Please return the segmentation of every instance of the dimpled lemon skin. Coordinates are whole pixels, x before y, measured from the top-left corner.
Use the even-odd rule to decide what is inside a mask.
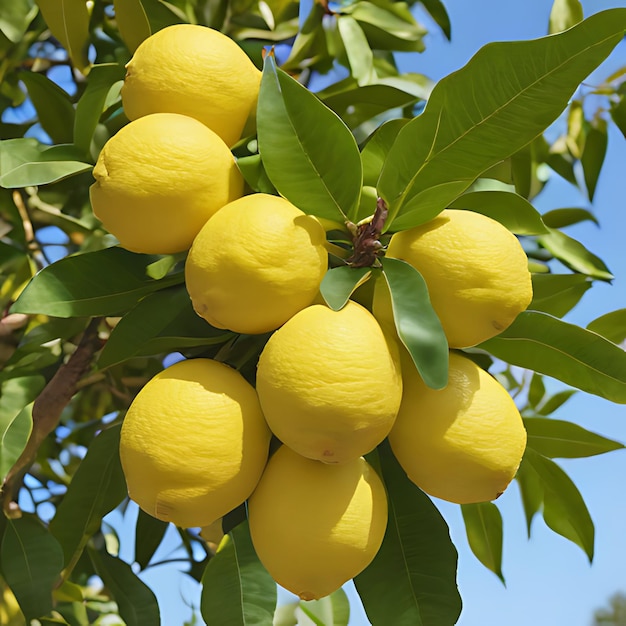
[[[254,489],[267,462],[270,434],[262,415],[254,388],[235,370],[224,364],[208,359],[193,359],[176,363],[155,376],[143,387],[130,406],[121,429],[120,455],[130,497],[146,512],[159,519],[184,527],[208,526],[243,502]]]
[[[104,145],[92,173],[96,181],[90,188],[90,197],[94,214],[100,219],[107,230],[117,237],[123,247],[134,252],[154,254],[169,254],[187,250],[206,221],[225,204],[241,196],[243,192],[243,180],[230,150],[216,134],[195,119],[178,114],[162,113],[143,117],[125,126]]]
[[[314,300],[328,265],[324,229],[315,217],[306,215],[288,201],[277,196],[259,193],[246,196],[225,206],[208,221],[194,241],[185,266],[185,281],[195,311],[213,326],[247,334],[257,334],[274,330]]]
[[[121,94],[124,111],[129,119],[133,120],[148,114],[160,112],[180,113],[196,118],[219,135],[228,146],[233,145],[240,137],[247,119],[256,104],[260,83],[261,74],[241,48],[230,38],[216,30],[201,25],[177,24],[158,31],[142,42],[126,67],[127,71]]]
[[[340,465],[329,465],[302,457],[283,445],[271,458],[257,488],[248,501],[249,525],[252,541],[259,558],[275,581],[304,600],[318,599],[332,593],[368,566],[380,548],[387,524],[387,500],[384,486],[373,468],[362,457]]]
[[[272,432],[284,443],[303,456],[329,463],[347,462],[369,452],[385,438],[393,424],[401,401],[402,381],[398,363],[392,352],[397,349],[393,341],[386,336],[371,313],[359,304],[351,301],[340,311],[334,311],[323,305],[315,304],[299,312],[271,336],[259,358],[256,385],[263,412]]]
[[[410,367],[410,357],[403,353],[402,364],[404,383],[404,398],[394,426],[388,440],[397,459],[411,480],[429,495],[460,504],[474,503],[493,500],[501,494],[516,474],[526,446],[526,434],[520,414],[509,394],[496,380],[470,360],[455,353],[450,353],[449,383],[443,390],[432,390],[423,383],[414,366]]]
[[[393,234],[385,256],[402,259],[416,268],[426,281],[433,307],[439,317],[451,348],[461,348],[473,346],[498,334],[507,328],[519,313],[526,309],[532,298],[532,287],[527,258],[517,238],[497,221],[472,211],[448,209],[443,211],[434,219],[420,226]],[[390,317],[390,304],[382,302],[389,297],[377,290],[374,307],[376,314],[382,319]]]

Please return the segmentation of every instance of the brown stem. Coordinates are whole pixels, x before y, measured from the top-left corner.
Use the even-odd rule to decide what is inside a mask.
[[[45,439],[57,426],[63,411],[76,391],[78,383],[90,366],[94,354],[100,347],[98,332],[99,318],[93,318],[87,327],[76,349],[67,362],[61,365],[34,402],[32,414],[33,420],[33,428],[25,449],[8,473],[0,490],[4,512],[9,517],[19,517],[21,513],[16,498],[24,476],[35,461],[39,448]]]
[[[354,247],[354,251],[350,258],[345,262],[352,267],[371,267],[377,259],[382,247],[379,240],[388,214],[388,209],[386,203],[382,198],[378,198],[377,203],[376,210],[371,220],[363,222],[356,226],[356,232],[353,239]]]

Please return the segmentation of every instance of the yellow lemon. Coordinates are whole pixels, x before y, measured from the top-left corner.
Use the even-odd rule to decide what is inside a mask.
[[[127,65],[127,72],[121,92],[124,111],[129,119],[133,120],[148,114],[162,112],[180,113],[197,119],[217,133],[229,147],[240,138],[247,119],[256,104],[260,84],[261,74],[243,50],[230,38],[218,31],[204,26],[187,24],[177,24],[159,30],[142,42]]]
[[[385,438],[392,426],[401,401],[402,381],[397,362],[391,352],[396,346],[385,335],[373,315],[361,305],[351,301],[342,309],[334,311],[323,305],[313,305],[299,312],[270,337],[258,361],[256,386],[263,411],[272,432],[284,443],[303,456],[329,463],[339,463],[352,460],[372,450]]]
[[[406,261],[421,273],[427,284],[433,308],[439,317],[450,346],[456,348],[473,346],[498,334],[508,327],[519,313],[526,309],[532,298],[532,287],[527,258],[517,238],[497,221],[472,211],[448,209],[441,212],[435,219],[414,228],[393,234],[386,255]],[[380,280],[374,302],[374,310],[377,317],[387,320],[392,316],[386,287]]]
[[[186,250],[207,220],[220,208],[243,193],[243,180],[230,150],[216,134],[193,118],[176,114],[162,113],[143,117],[125,126],[104,145],[92,173],[96,181],[90,188],[90,197],[94,213],[125,248],[135,252],[155,254],[168,254]]]
[[[271,458],[257,487],[248,502],[249,527],[254,547],[261,561],[275,581],[304,600],[318,599],[332,593],[368,566],[380,548],[387,524],[387,500],[384,485],[374,470],[362,457],[340,465],[329,465],[302,457],[283,445]]]
[[[317,294],[328,265],[324,230],[316,218],[305,214],[282,197],[258,193],[243,197],[225,206],[208,221],[194,241],[187,260],[185,270],[186,285],[196,312],[214,326],[248,334],[262,333],[276,329],[296,313],[310,304]]]
[[[268,457],[270,433],[263,418],[254,388],[235,370],[224,364],[208,359],[193,359],[176,363],[155,376],[143,387],[130,406],[121,429],[120,455],[130,497],[145,511],[156,518],[184,527],[208,526],[240,504],[250,495],[259,480]]]
[[[411,480],[419,487],[430,495],[460,504],[493,500],[501,494],[516,474],[526,446],[526,434],[520,414],[509,394],[495,379],[469,359],[451,352],[448,386],[441,390],[430,389],[422,381],[408,354],[402,353],[402,366],[404,385],[404,396],[395,424],[389,435],[389,441],[396,457]]]

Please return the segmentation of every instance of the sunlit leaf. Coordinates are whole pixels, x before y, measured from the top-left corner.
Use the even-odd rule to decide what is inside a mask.
[[[353,292],[361,285],[371,277],[371,269],[367,267],[359,268],[354,268],[347,266],[341,266],[329,270],[325,275],[320,286],[320,291],[322,296],[330,308],[337,311],[343,308],[348,301]]]
[[[272,626],[273,616],[277,598],[276,585],[257,557],[250,536],[247,521],[235,527],[222,541],[216,555],[209,561],[202,579],[201,612],[207,626],[221,626],[225,624],[240,624],[244,626]]]
[[[561,32],[573,26],[584,19],[583,8],[579,0],[554,0],[550,14],[548,32],[552,34]]]
[[[276,190],[274,186],[271,182],[266,173],[260,155],[259,154],[243,157],[237,159],[237,165],[245,180],[254,191],[276,195]]]
[[[626,307],[606,314],[594,320],[587,325],[587,329],[599,334],[617,344],[624,342],[626,339]]]
[[[509,363],[553,377],[574,387],[619,403],[626,403],[626,352],[611,342],[597,334],[541,312],[527,311],[520,314],[510,327],[497,336],[479,345],[493,355]]]
[[[373,54],[366,37],[361,27],[356,20],[348,15],[338,16],[337,23],[338,30],[343,42],[350,67],[352,77],[356,79],[359,85],[367,85],[375,76],[373,65]]]
[[[504,582],[501,566],[502,559],[503,530],[501,513],[495,504],[488,502],[465,504],[461,505],[462,514],[465,525],[468,542],[473,553],[484,566],[493,572]]]
[[[550,458],[573,458],[586,457],[605,453],[625,447],[622,444],[587,430],[580,426],[571,422],[550,418],[533,417],[523,419],[528,436],[528,446],[538,453]]]
[[[448,343],[440,321],[432,307],[426,284],[420,273],[409,264],[402,260],[391,258],[382,258],[383,274],[388,285],[396,328],[398,335],[410,354],[422,379],[431,388],[440,389],[446,386],[448,379]]]
[[[354,581],[369,619],[373,626],[387,626],[391,624],[407,624],[425,626],[451,626],[457,622],[461,608],[461,602],[456,583],[457,553],[444,520],[430,498],[411,482],[393,456],[387,442],[379,447],[380,462],[389,500],[389,519],[383,544],[372,562]]]
[[[388,153],[398,134],[408,121],[403,119],[390,120],[381,125],[377,129],[367,140],[363,147],[361,154],[363,166],[363,184],[369,186],[376,187],[384,163]]]
[[[533,294],[533,299],[528,309],[545,312],[558,317],[562,317],[578,303],[587,290],[593,286],[591,279],[581,274],[532,274]]]
[[[350,615],[350,604],[347,596],[344,590],[341,588],[329,595],[319,600],[309,601],[300,601],[299,607],[296,611],[296,615],[300,612],[304,613],[305,619],[299,619],[297,623],[303,626],[307,623],[306,618],[308,618],[312,624],[324,626],[348,626]]]
[[[265,60],[257,113],[259,149],[267,175],[278,191],[304,212],[333,220],[343,221],[357,206],[362,184],[362,169],[358,148],[353,135],[337,115],[323,104],[317,97],[277,67],[273,55],[268,55]]]

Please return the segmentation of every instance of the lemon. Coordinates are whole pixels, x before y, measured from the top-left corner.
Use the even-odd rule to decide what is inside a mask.
[[[288,201],[277,196],[258,193],[243,197],[225,206],[208,221],[194,241],[187,260],[185,270],[186,285],[196,312],[214,326],[248,334],[262,333],[276,329],[296,313],[310,304],[317,294],[328,265],[324,229],[315,217],[306,215]]]
[[[162,112],[180,113],[196,118],[219,135],[228,146],[234,144],[240,137],[247,119],[256,104],[260,84],[261,74],[241,48],[230,38],[218,31],[204,26],[187,24],[177,24],[159,30],[142,42],[127,65],[127,72],[121,92],[124,111],[129,119],[133,120],[148,114]]]
[[[272,432],[284,443],[303,456],[329,463],[347,462],[369,452],[385,438],[392,426],[401,401],[402,381],[398,365],[391,351],[396,347],[385,335],[372,314],[359,304],[350,301],[342,310],[336,312],[320,303],[307,307],[295,315],[271,336],[259,358],[256,385],[263,412]]]
[[[250,495],[259,480],[267,460],[270,434],[262,415],[254,388],[235,370],[224,364],[208,359],[194,359],[179,362],[159,373],[144,386],[130,406],[121,429],[120,455],[130,497],[146,512],[157,518],[184,527],[208,526],[240,504]]]
[[[493,500],[501,494],[516,474],[526,446],[526,434],[520,414],[514,402],[505,389],[497,381],[468,358],[455,353],[450,353],[448,386],[441,390],[430,389],[422,381],[408,354],[402,353],[402,367],[404,382],[404,396],[396,421],[389,435],[389,441],[396,457],[411,480],[419,487],[430,495],[460,504]]]
[[[500,333],[510,325],[518,314],[527,308],[532,298],[531,277],[526,256],[517,238],[497,221],[472,211],[448,209],[441,212],[435,219],[414,228],[396,233],[392,237],[385,255],[406,261],[418,270],[426,281],[433,308],[439,317],[451,348],[461,348],[475,345]],[[380,319],[389,320],[392,314],[386,287],[379,283],[374,301],[374,312]]]
[[[383,483],[371,466],[362,457],[340,465],[329,465],[302,457],[283,445],[271,458],[257,487],[248,502],[249,525],[252,541],[259,558],[275,581],[304,600],[318,599],[332,593],[368,566],[380,548],[387,524],[387,499]]]
[[[195,119],[178,114],[162,113],[143,117],[125,126],[104,145],[93,171],[96,182],[90,187],[90,197],[94,213],[111,233],[117,237],[123,247],[135,252],[161,254],[180,252],[189,248],[195,236],[213,213],[243,193],[243,180],[230,150],[217,135]]]

